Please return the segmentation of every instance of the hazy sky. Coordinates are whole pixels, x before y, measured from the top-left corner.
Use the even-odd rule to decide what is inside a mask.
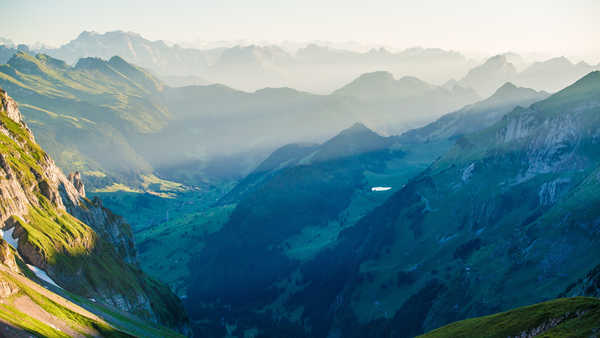
[[[308,0],[296,1],[274,0],[218,0],[214,1],[152,0],[139,1],[117,0],[88,1],[48,0],[0,0],[0,11],[3,15],[0,24],[0,35],[18,42],[32,43],[38,41],[54,45],[58,45],[73,39],[83,30],[105,31],[116,30],[134,31],[152,40],[161,39],[177,42],[199,39],[208,41],[241,39],[277,41],[290,40],[300,41],[325,40],[337,42],[348,41],[387,45],[402,48],[415,46],[434,47],[486,54],[510,50],[521,52],[535,52],[585,57],[600,63],[600,0],[510,0],[496,1],[474,0],[433,1],[423,0]]]

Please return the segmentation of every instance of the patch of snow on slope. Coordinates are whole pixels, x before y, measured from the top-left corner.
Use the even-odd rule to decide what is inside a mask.
[[[389,187],[373,187],[372,186],[371,191],[377,191],[375,192],[383,191],[387,191],[393,188]]]
[[[13,227],[7,230],[0,230],[0,234],[4,240],[14,248],[14,249],[18,249],[18,244],[17,240],[13,238],[13,230],[14,232],[15,227]]]
[[[27,263],[28,268],[40,279],[46,281],[46,282],[60,288],[62,288],[54,282],[47,274],[46,272],[35,266],[28,264]]]

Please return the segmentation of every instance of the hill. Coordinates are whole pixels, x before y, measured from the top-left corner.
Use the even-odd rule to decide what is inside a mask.
[[[423,127],[411,130],[404,133],[399,137],[405,142],[426,142],[438,139],[446,139],[455,138],[481,130],[492,125],[500,120],[503,116],[511,111],[517,106],[526,107],[549,96],[547,92],[538,92],[533,89],[518,87],[508,82],[501,87],[491,96],[485,99],[464,107],[457,111],[445,115],[433,122]]]
[[[347,336],[378,335],[382,332],[402,332],[404,336],[415,335],[459,319],[487,314],[542,301],[556,296],[597,265],[594,256],[597,238],[591,225],[598,216],[596,212],[599,156],[597,152],[598,108],[600,73],[592,72],[567,88],[527,108],[518,107],[487,129],[459,138],[455,147],[348,230],[340,234],[337,245],[320,253],[304,269],[311,286],[300,293],[302,298],[315,297],[315,304],[304,308],[305,320],[309,318],[323,326],[323,332],[339,329]],[[337,300],[336,296],[344,299],[335,318],[342,321],[339,325],[323,319],[323,309]],[[352,322],[365,323],[352,326]]]
[[[410,84],[388,93],[382,100],[363,100],[355,94],[316,95],[288,88],[267,88],[249,93],[218,85],[169,88],[147,71],[131,64],[119,57],[111,57],[108,61],[97,58],[82,58],[73,66],[44,54],[33,56],[19,51],[4,65],[0,65],[0,84],[12,93],[20,104],[26,119],[42,144],[56,160],[59,166],[69,171],[80,171],[91,187],[97,189],[120,183],[138,190],[144,185],[140,176],[158,173],[164,178],[195,184],[214,183],[238,178],[244,175],[270,152],[285,144],[297,142],[322,142],[347,125],[360,120],[376,129],[387,125],[387,132],[403,131],[411,125],[423,123],[474,100],[472,92],[461,90],[449,90],[422,83],[428,89],[409,97],[399,92],[410,88]],[[355,83],[363,83],[360,77]],[[414,78],[411,82],[423,82]]]
[[[512,310],[502,313],[463,321],[451,324],[418,337],[507,337],[529,335],[542,335],[546,337],[582,337],[591,336],[598,331],[600,322],[599,303],[597,298],[575,298],[559,299]]]
[[[11,326],[44,335],[53,335],[56,330],[48,327],[63,322],[67,328],[75,322],[74,329],[109,331],[115,329],[102,320],[74,309],[72,304],[42,290],[26,278],[37,282],[41,279],[55,287],[65,296],[82,297],[115,309],[115,317],[122,311],[131,313],[153,323],[159,323],[185,332],[189,323],[179,300],[167,287],[143,274],[138,265],[130,228],[122,219],[103,207],[100,201],[87,199],[79,174],[71,174],[67,178],[36,142],[31,131],[23,121],[16,102],[1,89],[0,94],[0,174],[2,239],[0,243],[3,254],[2,276],[4,293],[2,297],[9,300],[0,310],[0,318]]]
[[[193,319],[219,314],[243,324],[238,330],[257,330],[264,334],[286,332],[291,335],[362,337],[367,336],[411,337],[461,319],[486,315],[554,298],[561,294],[578,297],[594,290],[598,261],[594,259],[598,246],[596,230],[600,157],[597,148],[600,73],[594,71],[553,96],[507,85],[478,110],[484,115],[499,102],[514,96],[502,110],[522,99],[526,102],[545,97],[540,101],[497,115],[491,124],[482,123],[479,129],[454,137],[455,145],[444,136],[419,142],[403,143],[403,137],[391,138],[384,150],[322,162],[311,161],[321,146],[289,148],[271,160],[265,172],[229,200],[236,206],[220,228],[207,236],[202,248],[190,266],[201,264],[206,268],[192,275],[188,299]],[[422,154],[422,148],[442,152],[420,163],[428,167],[420,173],[409,157],[412,152]],[[369,199],[366,187],[394,187],[384,199]],[[340,135],[352,135],[353,129],[368,139],[370,134],[359,125]],[[335,147],[343,154],[353,145],[352,138]],[[203,326],[199,332],[215,335],[215,327]],[[446,152],[440,141],[449,142],[450,150]],[[227,314],[230,305],[237,312]],[[376,185],[372,178],[383,178]],[[398,177],[403,169],[408,176]]]

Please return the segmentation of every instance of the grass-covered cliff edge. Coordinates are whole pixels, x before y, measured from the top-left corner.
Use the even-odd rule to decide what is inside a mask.
[[[27,287],[20,284],[14,274],[34,278],[44,276],[59,287],[60,292],[85,298],[115,311],[124,311],[150,322],[171,327],[187,334],[188,321],[180,301],[166,286],[146,276],[139,268],[129,226],[118,216],[103,208],[99,200],[90,200],[85,197],[85,189],[77,173],[66,177],[36,142],[32,133],[24,122],[16,104],[4,90],[0,90],[0,227],[2,231],[3,259],[15,264],[3,264],[0,278],[5,302],[0,311],[0,321],[15,327],[43,335],[43,318],[38,318],[26,324],[10,322],[18,310],[15,295],[25,292],[30,300],[43,308],[43,299],[26,292]],[[55,309],[55,313],[50,311],[51,316],[57,317],[60,311]],[[37,270],[35,275],[30,270]]]
[[[575,298],[563,298],[523,307],[496,314],[453,323],[420,336],[424,338],[461,337],[484,337],[488,338],[497,337],[532,337],[536,336],[552,338],[557,337],[595,337],[600,331],[600,300],[596,298],[577,297]]]

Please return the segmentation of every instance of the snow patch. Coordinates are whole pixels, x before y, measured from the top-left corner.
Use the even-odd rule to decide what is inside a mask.
[[[13,227],[7,230],[1,230],[0,228],[0,234],[5,241],[9,244],[15,249],[18,249],[18,242],[17,240],[13,238],[13,234],[15,227]]]
[[[475,169],[475,163],[471,163],[468,167],[463,170],[462,174],[462,178],[463,182],[465,182],[469,180],[472,177],[474,169]]]
[[[372,187],[371,190],[372,191],[378,192],[381,191],[387,191],[393,189],[390,187]]]
[[[40,279],[45,281],[50,284],[53,285],[62,289],[59,285],[54,282],[47,274],[46,272],[37,267],[33,265],[27,264],[28,268]]]

